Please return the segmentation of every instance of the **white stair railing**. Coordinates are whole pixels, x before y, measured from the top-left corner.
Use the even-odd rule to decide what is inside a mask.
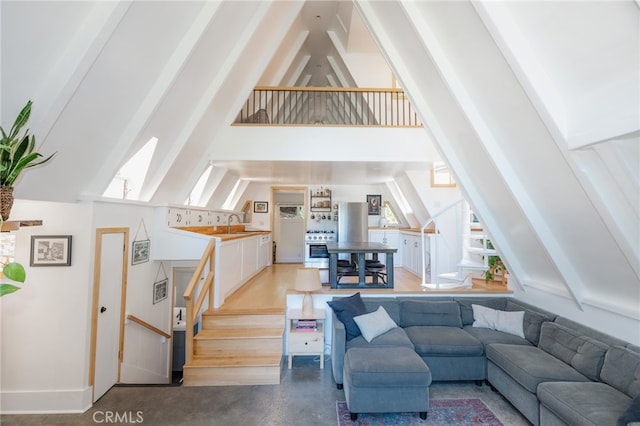
[[[438,239],[442,237],[436,220],[444,214],[465,201],[461,198],[450,204],[433,215],[429,219],[421,228],[421,244],[422,254],[421,258],[422,268],[422,287],[439,290],[439,289],[461,287],[461,282],[452,283],[440,284],[438,276],[439,276],[438,267]],[[433,278],[435,275],[435,283],[426,283],[426,270],[425,263],[426,253],[425,230],[433,223],[434,225],[434,237],[436,240],[435,249],[431,256],[432,257],[431,266],[431,274]],[[458,236],[458,231],[456,231],[456,236]],[[455,229],[459,229],[458,225]]]
[[[489,271],[489,256],[498,256],[497,249],[488,246],[489,236],[482,233],[473,233],[469,221],[470,212],[464,199],[459,199],[432,216],[421,228],[422,248],[422,287],[439,290],[463,287],[469,287],[473,284],[470,279],[475,271]],[[448,235],[444,235],[439,228],[437,219],[460,204],[462,204],[462,210],[456,210],[456,226],[455,239],[460,245],[460,259],[457,263],[455,272],[440,273],[438,259],[443,240],[447,242]],[[434,243],[431,249],[431,279],[432,283],[427,283],[425,263],[426,253],[425,230],[432,222],[435,226]],[[441,284],[440,279],[449,281]]]

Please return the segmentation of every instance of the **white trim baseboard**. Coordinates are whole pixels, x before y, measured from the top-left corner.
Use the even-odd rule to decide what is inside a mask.
[[[0,414],[47,414],[70,413],[82,413],[88,410],[92,405],[92,387],[87,387],[82,389],[68,390],[26,391],[4,391],[0,392]]]

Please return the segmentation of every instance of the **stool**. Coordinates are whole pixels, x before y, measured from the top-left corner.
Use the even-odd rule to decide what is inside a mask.
[[[337,282],[339,283],[342,277],[346,275],[355,271],[355,266],[350,261],[346,260],[338,260],[337,263]]]
[[[386,283],[386,279],[385,267],[381,262],[377,261],[370,261],[372,262],[367,261],[365,271],[366,269],[366,273],[371,274],[374,278],[374,282],[377,282],[377,279],[381,279],[383,283],[387,284]]]
[[[432,379],[431,373],[427,365],[414,350],[406,347],[355,347],[346,351],[344,362],[344,381],[343,386],[347,405],[353,421],[357,420],[358,413],[419,412],[421,418],[426,420],[429,409],[429,389]]]

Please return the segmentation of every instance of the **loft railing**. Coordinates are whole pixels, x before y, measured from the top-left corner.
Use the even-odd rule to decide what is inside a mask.
[[[208,308],[213,307],[214,303],[214,288],[213,288],[215,269],[215,239],[211,238],[197,266],[184,294],[186,305],[185,344],[185,361],[187,365],[193,361],[194,349],[193,341],[195,336],[194,327],[198,322],[205,299],[208,295]],[[196,300],[194,304],[194,297]]]
[[[330,125],[351,126],[408,127],[422,127],[422,123],[402,89],[325,88],[291,87],[256,87],[243,106],[234,123],[236,125]]]

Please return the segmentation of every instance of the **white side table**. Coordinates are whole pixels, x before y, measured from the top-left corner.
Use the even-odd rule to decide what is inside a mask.
[[[303,316],[300,309],[291,309],[288,313],[289,328],[288,341],[288,368],[291,369],[292,365],[292,357],[295,355],[320,355],[320,369],[324,368],[324,348],[325,310],[314,310],[313,314]],[[316,328],[308,328],[304,327],[304,320],[315,321]]]

